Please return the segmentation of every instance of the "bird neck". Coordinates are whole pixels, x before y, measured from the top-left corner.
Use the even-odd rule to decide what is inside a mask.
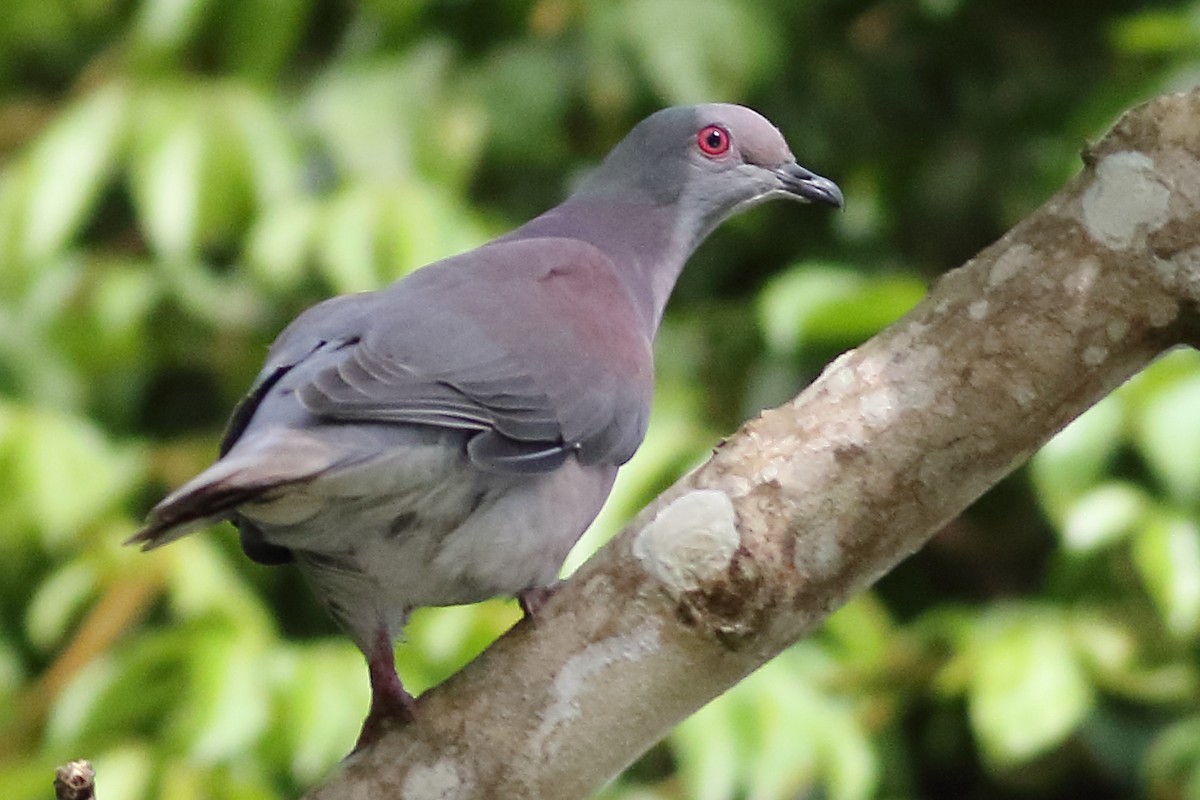
[[[640,317],[645,323],[647,337],[653,337],[661,321],[665,306],[685,263],[708,231],[691,231],[680,226],[673,206],[636,203],[616,197],[597,195],[577,194],[509,234],[521,238],[548,236],[582,240],[601,250],[616,266],[617,278],[625,288]]]

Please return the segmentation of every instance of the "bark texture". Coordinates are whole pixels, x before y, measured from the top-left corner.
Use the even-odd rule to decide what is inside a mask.
[[[667,491],[563,586],[533,623],[522,622],[467,668],[419,699],[419,719],[352,758],[307,797],[313,800],[360,798],[581,798],[600,787],[685,717],[817,626],[836,608],[918,548],[938,529],[1027,458],[1065,424],[1172,345],[1196,342],[1200,280],[1200,90],[1159,98],[1126,114],[1104,139],[1084,152],[1084,170],[1046,204],[964,266],[944,276],[912,313],[858,349],[842,355],[794,401],[758,416],[717,448],[711,460]]]

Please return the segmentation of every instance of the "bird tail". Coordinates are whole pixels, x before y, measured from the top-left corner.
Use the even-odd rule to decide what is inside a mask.
[[[338,464],[339,460],[326,442],[293,430],[277,429],[241,440],[227,455],[165,498],[150,511],[145,526],[127,540],[124,544],[141,544],[143,550],[155,549],[208,525],[228,519],[246,502],[268,499],[271,494],[289,486],[310,481]]]

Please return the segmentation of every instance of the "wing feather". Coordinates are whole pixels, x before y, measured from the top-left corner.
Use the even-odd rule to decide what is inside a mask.
[[[331,300],[307,312],[279,338],[257,385],[235,419],[243,430],[265,392],[275,391],[282,373],[310,359],[311,369],[296,370],[288,384],[305,410],[321,419],[344,422],[429,425],[478,432],[468,443],[468,455],[481,468],[522,473],[550,471],[573,452],[585,463],[618,464],[630,458],[644,435],[652,384],[650,343],[607,258],[595,247],[574,240],[500,241],[419,270],[379,293]]]

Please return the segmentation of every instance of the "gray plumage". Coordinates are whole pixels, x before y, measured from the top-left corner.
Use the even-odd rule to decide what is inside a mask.
[[[781,135],[766,119],[741,106],[715,104],[662,110],[638,124],[567,201],[495,241],[420,269],[380,291],[332,298],[301,314],[274,342],[262,371],[232,417],[218,462],[159,503],[133,541],[155,548],[208,523],[230,518],[239,528],[247,555],[269,564],[295,560],[325,606],[367,656],[374,698],[359,746],[374,738],[387,719],[412,714],[412,703],[393,673],[391,644],[413,607],[475,602],[498,594],[531,597],[553,583],[565,557],[607,498],[618,468],[632,456],[644,437],[653,389],[652,341],[671,290],[687,257],[714,227],[737,211],[778,196],[841,206],[841,193],[832,182],[797,166]]]

